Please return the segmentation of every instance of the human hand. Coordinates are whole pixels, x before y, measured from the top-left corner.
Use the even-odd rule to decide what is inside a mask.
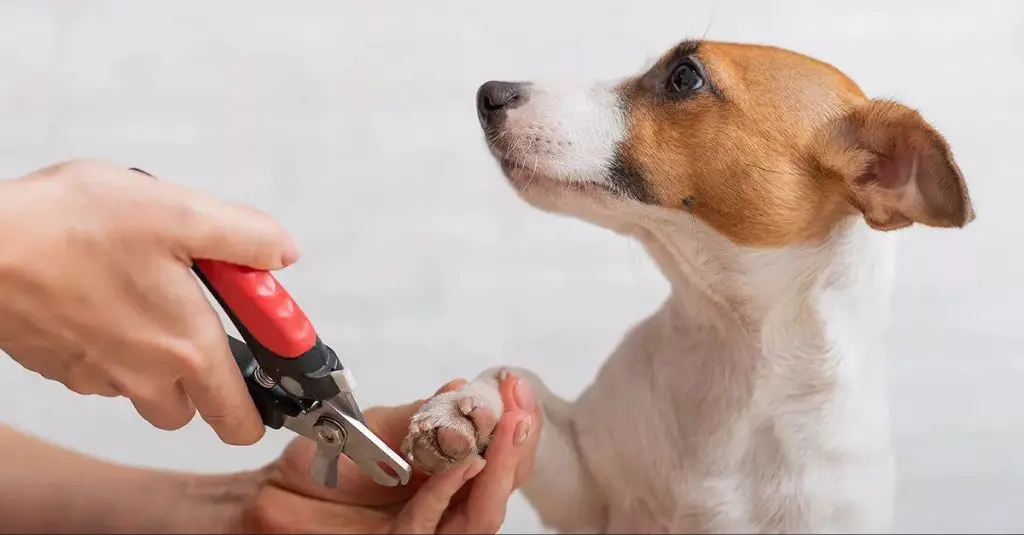
[[[260,269],[276,270],[295,262],[298,256],[293,240],[270,216],[247,207],[222,202],[204,194],[103,162],[75,161],[46,168],[20,179],[0,182],[0,230],[5,239],[0,259],[0,347],[23,366],[82,394],[128,397],[142,417],[161,429],[177,429],[189,422],[197,410],[225,443],[252,444],[262,436],[264,429],[231,354],[223,327],[190,268],[193,258],[219,260]]]
[[[431,478],[416,471],[406,486],[388,487],[377,485],[345,457],[340,461],[339,489],[329,489],[318,485],[310,479],[308,468],[316,446],[307,439],[296,439],[279,459],[266,469],[267,479],[246,512],[239,531],[253,533],[494,533],[503,524],[507,502],[512,492],[524,483],[531,471],[542,422],[537,403],[529,414],[519,406],[514,393],[520,379],[510,375],[500,383],[505,410],[484,459],[474,456]],[[410,419],[424,401],[420,400],[404,406],[369,409],[365,414],[369,426],[395,451],[408,431]],[[532,418],[532,430],[520,447],[514,446],[513,437],[517,424],[528,416]],[[459,388],[466,381],[455,381],[441,388],[437,393]],[[481,473],[475,474],[484,461]]]

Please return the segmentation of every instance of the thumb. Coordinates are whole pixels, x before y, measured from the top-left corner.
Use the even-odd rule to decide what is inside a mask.
[[[476,456],[470,456],[457,465],[439,474],[433,475],[406,504],[398,515],[392,528],[392,533],[421,533],[428,534],[435,533],[454,496],[465,483],[480,473],[485,465],[486,461]]]
[[[299,257],[296,245],[291,237],[277,221],[267,214],[251,207],[221,201],[211,196],[187,189],[182,203],[187,203],[187,213],[176,229],[172,229],[189,260],[196,258],[220,261],[262,270],[276,270],[293,264]]]

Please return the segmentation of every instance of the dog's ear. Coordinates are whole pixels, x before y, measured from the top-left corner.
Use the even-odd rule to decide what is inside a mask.
[[[815,166],[826,174],[841,180],[849,194],[850,202],[861,211],[869,225],[878,230],[894,230],[918,223],[935,227],[963,227],[975,217],[965,181],[946,141],[918,112],[898,103],[884,100],[871,100],[830,123],[815,143],[813,149]]]

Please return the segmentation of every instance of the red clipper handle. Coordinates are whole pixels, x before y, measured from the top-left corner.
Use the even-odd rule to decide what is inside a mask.
[[[210,291],[242,335],[245,343],[233,345],[232,351],[243,373],[250,373],[251,359],[290,395],[303,399],[326,400],[340,393],[340,386],[333,378],[333,373],[344,369],[335,352],[320,340],[313,326],[288,293],[269,272],[217,261],[193,259],[192,270]],[[147,171],[137,168],[130,169],[153,178]]]
[[[304,313],[271,273],[218,261],[195,259],[194,263],[200,269],[212,288],[218,293],[223,302],[259,343],[279,357],[290,359],[298,358],[315,347],[318,340],[317,333]]]

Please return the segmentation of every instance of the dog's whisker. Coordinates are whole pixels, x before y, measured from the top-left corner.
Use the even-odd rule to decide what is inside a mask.
[[[499,141],[510,132],[509,131],[508,129],[502,129],[492,140],[492,142],[497,142]]]
[[[538,164],[538,159],[535,155],[534,160],[533,169],[531,174],[527,182],[527,186],[528,186],[532,183],[535,178],[537,174]]]
[[[711,13],[708,22],[702,35],[699,41],[704,41],[707,37],[714,21],[717,13],[718,4],[717,0],[714,0],[712,4]]]

